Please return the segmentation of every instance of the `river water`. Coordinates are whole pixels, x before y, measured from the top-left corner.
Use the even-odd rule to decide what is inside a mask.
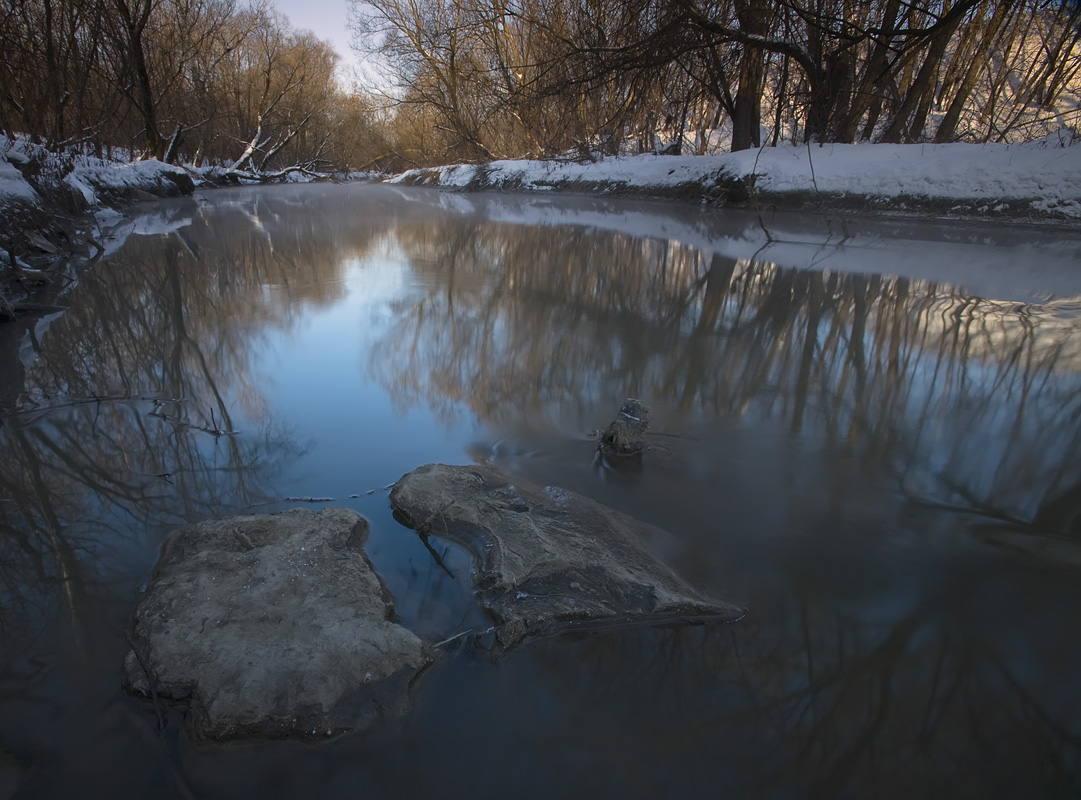
[[[709,797],[1076,797],[1081,783],[1081,235],[1054,229],[724,212],[692,206],[538,196],[456,194],[353,184],[225,190],[139,207],[65,297],[67,312],[28,328],[0,399],[0,798]],[[450,573],[390,513],[386,486],[422,463],[489,461],[533,480],[581,492],[665,530],[649,547],[699,591],[750,609],[737,625],[615,631],[531,642],[499,662],[467,649],[452,652],[419,680],[406,718],[324,743],[192,744],[177,710],[160,733],[153,710],[121,690],[126,627],[167,532],[183,524],[223,515],[336,503],[359,510],[373,525],[368,551],[405,624],[434,641],[484,623],[470,595],[468,554],[433,537]],[[650,403],[658,455],[627,471],[596,463],[592,432],[607,425],[627,395]]]

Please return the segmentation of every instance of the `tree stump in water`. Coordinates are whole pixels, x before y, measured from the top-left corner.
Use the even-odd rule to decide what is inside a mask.
[[[651,409],[640,400],[628,397],[623,402],[616,417],[601,435],[598,448],[605,456],[621,456],[625,457],[639,455],[646,446],[645,436],[648,429]]]

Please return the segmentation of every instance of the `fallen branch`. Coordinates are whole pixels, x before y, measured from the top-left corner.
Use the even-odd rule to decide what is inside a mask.
[[[304,165],[294,165],[272,173],[265,173],[257,171],[231,169],[224,174],[227,179],[240,180],[262,183],[268,183],[282,180],[290,174],[301,173],[317,179],[326,178],[327,175],[314,169],[314,164],[309,163]]]
[[[395,485],[392,483],[385,486],[368,490],[362,493],[349,495],[349,499],[356,499],[362,496],[368,496],[391,489]]]
[[[170,415],[162,410],[165,403],[179,401],[161,400],[155,400],[153,409],[150,415],[180,427],[186,427],[212,435],[216,438],[223,436],[233,436],[238,434],[236,430],[224,430],[219,427],[214,417],[213,411],[211,411],[211,423],[213,427],[194,424],[177,416]]]
[[[0,419],[37,414],[44,414],[58,409],[69,408],[92,403],[113,402],[122,402],[134,400],[145,401],[152,401],[156,407],[162,404],[170,402],[176,403],[181,401],[174,399],[161,399],[156,397],[139,395],[127,395],[101,396],[94,395],[90,396],[69,398],[65,401],[37,407],[12,411],[0,414]]]
[[[648,436],[665,437],[683,439],[693,441],[702,441],[701,437],[692,437],[674,433],[666,432],[662,432],[646,431],[644,435]]]

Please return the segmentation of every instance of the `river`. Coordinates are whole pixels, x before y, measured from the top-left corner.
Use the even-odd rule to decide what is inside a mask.
[[[358,184],[229,189],[139,206],[115,231],[119,236],[62,299],[70,308],[27,329],[0,395],[0,798],[695,797],[1066,797],[1081,793],[1081,233],[1054,228],[724,211],[688,205],[539,195],[467,195]],[[121,689],[126,629],[164,537],[176,527],[215,516],[337,504],[362,512],[373,526],[367,549],[406,625],[434,642],[486,623],[471,594],[468,554],[433,537],[447,570],[391,515],[386,488],[419,464],[489,462],[541,483],[578,491],[665,530],[648,547],[700,592],[750,609],[739,624],[599,632],[530,642],[500,661],[467,647],[450,653],[418,680],[405,718],[319,744],[288,742],[194,745],[176,709],[161,732],[153,709]],[[636,469],[614,469],[594,458],[595,439],[628,395],[650,403],[657,451]]]

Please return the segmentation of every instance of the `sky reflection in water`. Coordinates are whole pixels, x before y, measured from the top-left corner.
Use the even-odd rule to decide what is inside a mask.
[[[158,235],[134,236],[84,275],[65,314],[35,332],[37,355],[21,376],[22,397],[0,425],[0,597],[3,609],[0,711],[0,783],[39,798],[93,786],[103,796],[355,796],[355,792],[537,796],[1046,796],[1077,793],[1081,662],[1075,617],[1081,587],[1081,340],[1078,322],[1081,239],[1052,232],[724,214],[682,206],[505,196],[465,196],[377,187],[307,187],[222,191],[151,207]],[[368,550],[408,624],[435,640],[484,622],[469,598],[467,555],[444,543],[453,580],[390,515],[384,487],[423,462],[488,459],[535,480],[580,491],[665,529],[652,548],[699,589],[750,607],[748,620],[732,627],[634,631],[536,643],[497,664],[459,652],[423,678],[407,721],[313,748],[283,743],[195,750],[174,727],[159,738],[150,713],[118,691],[124,627],[163,536],[177,525],[223,514],[276,510],[321,497],[361,510],[374,526]],[[657,449],[638,471],[615,472],[594,464],[591,431],[604,426],[628,394],[653,405]]]

